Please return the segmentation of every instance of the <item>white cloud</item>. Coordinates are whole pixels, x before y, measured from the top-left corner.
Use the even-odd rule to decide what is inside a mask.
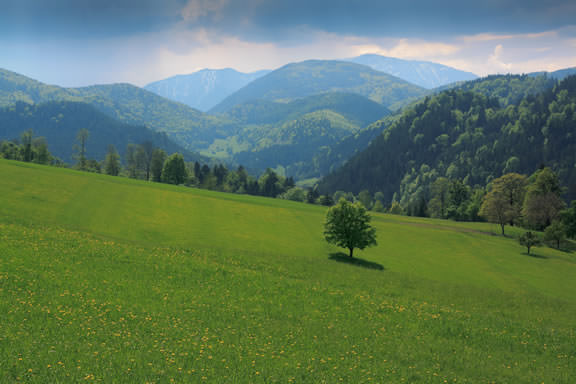
[[[502,60],[503,51],[504,51],[503,45],[498,44],[494,49],[492,54],[488,57],[488,63],[492,69],[498,73],[505,72],[510,72],[513,66],[509,63],[504,63]]]
[[[187,22],[194,22],[203,17],[210,16],[215,19],[218,19],[221,11],[223,10],[228,3],[228,0],[188,0],[186,6],[182,9],[181,14],[182,18]]]
[[[335,34],[307,29],[297,33],[306,37],[284,44],[248,41],[235,36],[223,34],[215,30],[197,27],[191,29],[190,24],[183,21],[171,29],[119,39],[84,41],[80,44],[74,41],[56,41],[44,44],[32,43],[25,45],[14,43],[6,45],[0,35],[0,43],[4,48],[4,67],[27,74],[40,80],[61,85],[86,85],[95,83],[126,82],[142,85],[178,74],[185,74],[204,68],[219,68],[230,67],[247,72],[262,69],[274,69],[291,62],[313,59],[341,59],[371,53],[406,59],[427,60],[447,65],[483,76],[492,73],[520,73],[559,69],[576,66],[576,40],[574,31],[567,29],[527,35],[503,35],[461,36],[443,40],[403,39],[382,37],[374,38]],[[201,11],[195,10],[189,17],[203,17]],[[213,17],[218,11],[209,11],[209,17]],[[217,0],[217,4],[224,4],[223,0]],[[195,5],[202,3],[196,0]]]
[[[425,59],[430,57],[449,56],[454,54],[460,50],[458,46],[441,42],[414,41],[406,39],[402,39],[392,48],[387,50],[383,48],[382,52],[384,55],[406,59]]]
[[[516,34],[500,35],[488,33],[485,33],[468,36],[463,36],[458,39],[468,43],[482,42],[498,40],[521,39],[535,39],[555,37],[557,36],[557,31],[546,31],[541,33],[521,34]]]

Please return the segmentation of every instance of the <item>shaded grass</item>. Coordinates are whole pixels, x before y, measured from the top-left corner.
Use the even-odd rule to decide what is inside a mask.
[[[339,252],[330,254],[329,259],[335,261],[352,265],[369,269],[381,270],[385,269],[381,264],[361,259],[362,258],[352,257],[342,252]]]

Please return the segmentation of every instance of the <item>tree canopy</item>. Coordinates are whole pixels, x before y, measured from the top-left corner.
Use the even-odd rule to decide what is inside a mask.
[[[324,231],[326,241],[349,250],[349,256],[353,258],[353,252],[355,248],[363,249],[367,247],[377,245],[375,228],[370,225],[371,218],[363,204],[359,202],[352,203],[342,198],[337,204],[329,209],[326,216]]]

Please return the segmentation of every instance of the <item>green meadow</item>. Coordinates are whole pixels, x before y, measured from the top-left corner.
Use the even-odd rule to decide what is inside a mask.
[[[576,377],[576,254],[542,247],[529,257],[513,238],[498,237],[499,228],[491,224],[467,223],[372,214],[380,245],[357,253],[358,261],[351,263],[322,238],[326,208],[283,200],[234,195],[0,160],[0,382],[42,383],[97,382],[177,383],[573,383]]]

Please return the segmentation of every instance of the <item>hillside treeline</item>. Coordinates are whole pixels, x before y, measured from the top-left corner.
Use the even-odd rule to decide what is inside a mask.
[[[371,193],[381,192],[384,197],[384,205],[390,206],[394,200],[407,212],[425,212],[432,197],[432,186],[437,179],[459,180],[462,184],[473,190],[487,185],[494,179],[506,173],[532,174],[538,168],[549,167],[557,173],[561,184],[567,187],[564,197],[568,201],[576,199],[576,76],[571,76],[549,89],[521,97],[520,101],[506,105],[502,97],[487,96],[480,92],[461,89],[449,90],[429,97],[409,108],[363,151],[354,157],[341,169],[325,178],[318,187],[325,193],[332,193],[338,190],[350,191],[356,193],[366,189]],[[499,77],[493,79],[492,94],[498,94],[498,85],[507,84]],[[489,89],[490,81],[485,80],[481,87]],[[512,97],[506,102],[514,102]]]

